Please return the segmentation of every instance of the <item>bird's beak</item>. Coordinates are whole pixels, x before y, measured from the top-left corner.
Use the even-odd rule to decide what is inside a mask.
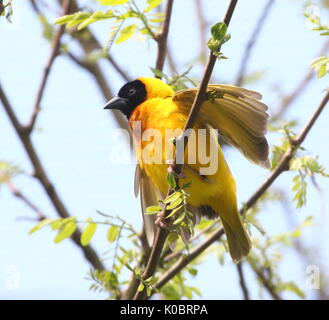
[[[128,105],[128,99],[123,98],[119,97],[115,97],[106,103],[103,109],[116,109],[120,110],[125,109]]]

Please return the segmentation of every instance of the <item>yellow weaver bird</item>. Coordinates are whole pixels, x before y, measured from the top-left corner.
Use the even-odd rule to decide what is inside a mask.
[[[133,130],[136,154],[138,162],[135,178],[135,188],[140,191],[142,208],[144,214],[146,207],[156,204],[158,200],[166,194],[168,189],[166,178],[168,171],[168,164],[173,158],[168,150],[168,146],[173,145],[172,138],[177,138],[174,133],[166,134],[179,129],[183,129],[196,94],[197,88],[183,90],[175,93],[169,86],[159,79],[151,78],[140,78],[127,83],[120,89],[118,96],[109,101],[104,108],[109,109],[118,109],[128,118],[130,126]],[[208,133],[207,139],[203,140],[203,146],[196,143],[196,139],[190,145],[190,139],[184,154],[183,175],[180,180],[181,185],[191,182],[188,201],[195,216],[196,223],[202,216],[211,219],[220,217],[226,234],[230,255],[235,262],[248,255],[251,249],[251,242],[238,213],[235,181],[226,162],[218,141],[218,137]],[[200,135],[198,129],[216,129],[223,138],[238,149],[250,160],[264,167],[269,168],[268,154],[269,150],[265,136],[268,118],[266,105],[259,101],[262,97],[259,93],[235,86],[219,84],[220,85],[208,85],[207,92],[207,98],[203,103],[194,127],[196,138]],[[206,153],[211,153],[211,145],[215,145],[215,158],[216,168],[212,172],[200,174],[201,169],[207,167],[199,160],[189,162],[188,153],[194,147],[196,154],[204,146]],[[150,138],[141,141],[140,134],[144,133],[149,129],[153,129],[160,133],[161,141]],[[154,219],[149,220],[149,216],[144,216],[145,229],[152,235],[154,228]],[[150,163],[145,160],[148,156],[154,156],[160,145],[160,163]],[[135,123],[139,123],[138,135],[133,127]]]

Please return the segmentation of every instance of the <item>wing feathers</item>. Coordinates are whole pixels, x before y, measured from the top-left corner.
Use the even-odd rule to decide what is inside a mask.
[[[269,168],[269,163],[268,157],[269,149],[265,136],[267,129],[267,122],[269,117],[266,111],[268,108],[265,104],[259,101],[261,95],[257,92],[229,85],[208,85],[209,98],[202,106],[199,119],[204,126],[208,123],[219,131],[228,141],[231,144],[241,151],[248,159],[264,167]],[[193,102],[197,89],[189,89],[183,91],[177,92],[173,98],[173,101],[178,104],[181,109],[188,113]]]

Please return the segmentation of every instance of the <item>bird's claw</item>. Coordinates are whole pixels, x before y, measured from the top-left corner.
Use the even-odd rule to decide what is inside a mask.
[[[165,222],[164,214],[165,213],[161,212],[159,214],[158,213],[155,221],[155,224],[162,229],[167,229],[165,230],[169,229],[169,225]]]

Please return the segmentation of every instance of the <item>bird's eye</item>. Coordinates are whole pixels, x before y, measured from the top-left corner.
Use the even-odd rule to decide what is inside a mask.
[[[136,93],[136,89],[132,88],[131,90],[130,88],[128,92],[129,96],[135,95],[134,94]]]

